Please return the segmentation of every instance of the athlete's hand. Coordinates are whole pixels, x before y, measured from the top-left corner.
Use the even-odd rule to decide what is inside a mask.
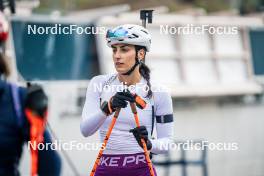
[[[112,110],[113,109],[121,108],[125,108],[127,106],[128,102],[134,103],[135,101],[135,99],[133,95],[128,91],[124,90],[123,92],[117,92],[110,100]]]
[[[129,91],[124,90],[123,92],[118,92],[113,96],[110,98],[109,102],[104,102],[101,107],[102,111],[107,115],[109,115],[113,112],[120,108],[126,108],[128,104],[128,102],[134,103],[135,102],[135,98],[134,97]]]
[[[132,132],[137,141],[139,145],[143,148],[143,143],[142,145],[141,139],[145,139],[144,140],[147,146],[147,150],[150,150],[152,148],[152,144],[150,140],[148,138],[148,132],[145,126],[140,126],[138,127],[137,127],[133,129],[132,129],[128,132]]]

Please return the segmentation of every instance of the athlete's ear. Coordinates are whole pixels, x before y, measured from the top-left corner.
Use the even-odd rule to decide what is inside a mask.
[[[143,60],[145,55],[145,50],[144,49],[140,49],[137,53],[137,56],[139,60]]]

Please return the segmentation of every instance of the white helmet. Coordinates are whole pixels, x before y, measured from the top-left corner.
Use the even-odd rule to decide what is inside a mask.
[[[135,45],[142,46],[146,47],[146,51],[150,51],[151,39],[151,35],[150,35],[148,30],[141,26],[132,24],[124,24],[126,25],[122,25],[118,26],[111,30],[108,30],[106,35],[107,45],[110,47],[115,44],[122,44],[120,43]]]

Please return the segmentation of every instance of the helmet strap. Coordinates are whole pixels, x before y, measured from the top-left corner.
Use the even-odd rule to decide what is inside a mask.
[[[136,61],[134,65],[125,73],[121,74],[124,75],[129,75],[134,71],[137,66],[142,64],[143,63],[145,62],[141,59],[140,61],[137,56],[138,52],[141,48],[138,48],[136,45],[136,55],[135,59]]]
[[[138,64],[139,66],[140,63],[137,57],[136,56],[136,61],[134,65],[125,73],[121,74],[124,75],[129,75],[134,71]]]

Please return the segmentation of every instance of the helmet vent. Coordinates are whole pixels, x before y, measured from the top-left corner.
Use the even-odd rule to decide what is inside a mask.
[[[140,30],[143,32],[147,34],[149,34],[144,30]]]
[[[140,37],[139,36],[135,34],[131,34],[136,38]]]

